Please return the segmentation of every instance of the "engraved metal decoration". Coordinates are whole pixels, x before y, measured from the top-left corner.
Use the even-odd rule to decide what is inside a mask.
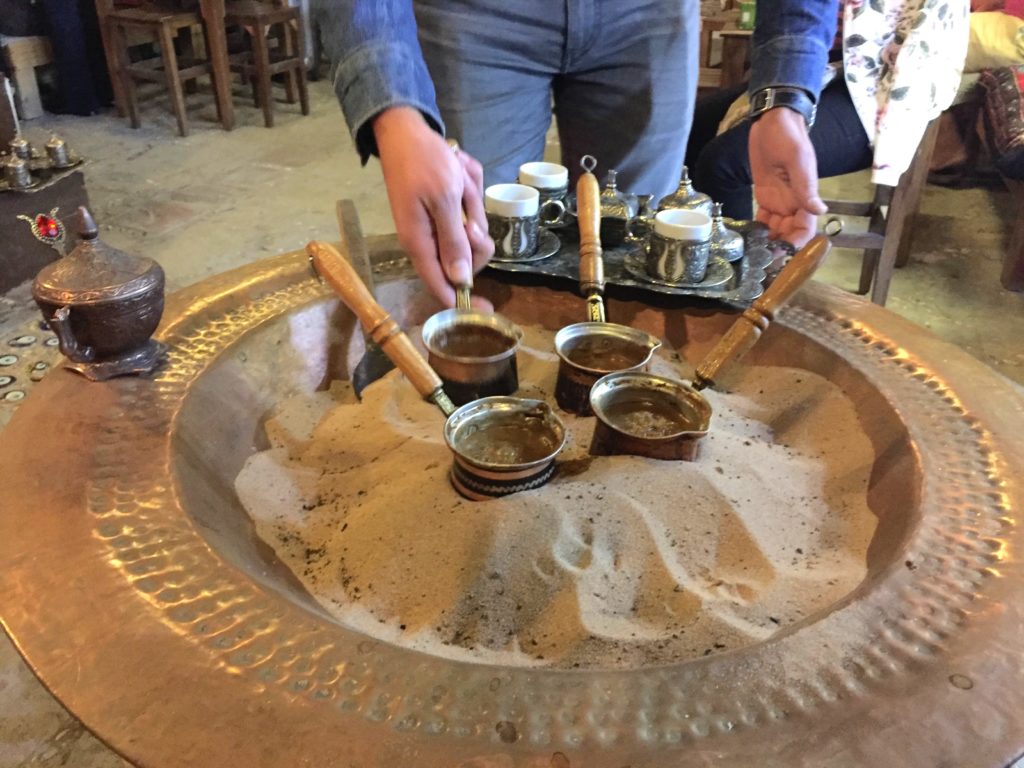
[[[3,166],[4,174],[4,179],[8,187],[13,190],[22,190],[30,188],[34,185],[30,170],[28,161],[15,154],[12,154],[6,157]]]
[[[625,271],[635,279],[658,286],[686,290],[715,290],[736,279],[736,272],[725,259],[718,258],[708,259],[706,267],[699,279],[691,281],[687,273],[685,255],[687,251],[705,251],[704,256],[708,256],[706,243],[694,246],[684,242],[670,240],[654,233],[646,253],[638,249],[627,253],[624,260]],[[656,266],[655,271],[665,272],[666,278],[651,275],[652,260]],[[669,275],[678,275],[678,279],[669,279]]]
[[[59,169],[67,168],[73,164],[66,142],[60,137],[53,134],[45,146],[47,155],[53,167]]]
[[[150,338],[158,325],[163,309],[164,274],[160,266],[150,259],[130,255],[108,246],[99,239],[97,226],[85,207],[79,209],[81,219],[79,244],[68,256],[44,267],[33,281],[32,294],[47,323],[58,337],[61,351],[68,359],[68,367],[93,380],[101,381],[115,376],[149,372],[159,364],[164,347]]]
[[[517,261],[531,260],[537,251],[540,228],[539,215],[519,217],[506,217],[487,212],[486,216],[488,224],[489,234],[495,244],[495,257],[500,260]]]
[[[793,251],[788,244],[768,241],[766,228],[757,223],[730,221],[728,226],[744,234],[746,243],[745,256],[732,264],[720,259],[709,260],[708,273],[702,282],[696,285],[672,284],[654,280],[646,272],[646,252],[642,244],[631,242],[619,247],[603,250],[604,278],[609,286],[634,289],[665,295],[691,297],[736,305],[746,305],[762,294],[767,267],[776,259],[776,252],[784,250]],[[556,254],[542,261],[530,262],[512,262],[492,260],[488,267],[493,270],[539,275],[565,282],[579,282],[579,246],[566,237],[560,243],[560,248]]]
[[[651,233],[647,248],[646,271],[648,276],[658,282],[685,285],[690,287],[701,284],[707,276],[710,247],[710,241],[696,242],[666,237],[656,231]]]
[[[744,250],[744,239],[742,235],[726,226],[722,212],[722,204],[716,202],[713,206],[712,229],[710,240],[710,252],[712,257],[722,258],[730,262],[734,262],[743,258]]]
[[[556,472],[555,458],[565,445],[567,434],[564,424],[546,401],[504,396],[491,396],[468,402],[457,409],[445,422],[443,435],[454,457],[450,480],[454,488],[462,495],[472,500],[484,501],[542,487]],[[543,451],[544,455],[532,461],[521,461],[515,464],[479,457],[467,449],[469,441],[492,427],[512,423],[528,426],[534,451]]]
[[[9,141],[9,145],[10,154],[23,160],[28,161],[32,158],[33,151],[30,143],[23,137],[19,135],[13,138]]]
[[[1024,724],[1019,631],[1024,622],[1019,514],[1024,501],[1024,401],[1007,382],[979,362],[891,313],[825,286],[812,283],[772,326],[750,363],[796,365],[837,381],[860,406],[878,457],[868,497],[880,520],[863,585],[831,609],[755,645],[681,664],[624,671],[519,669],[442,660],[389,645],[331,622],[257,538],[232,488],[269,410],[286,395],[315,389],[338,371],[332,342],[338,306],[308,273],[304,255],[292,253],[213,278],[171,297],[160,339],[169,346],[168,363],[150,379],[118,378],[97,391],[71,376],[48,376],[14,416],[0,445],[6,483],[0,488],[0,583],[3,623],[39,677],[101,738],[137,764],[163,768],[211,765],[569,768],[736,766],[894,765],[913,768],[968,764],[1001,768],[1015,758]],[[719,313],[654,312],[638,303],[613,304],[612,311],[662,338],[673,328],[699,356],[731,321]],[[501,299],[499,309],[513,320],[545,321],[582,314],[583,301],[569,291],[501,286],[481,277],[475,290]],[[432,311],[413,280],[386,281],[381,274],[381,297],[393,309],[424,317]],[[378,264],[394,263],[395,246],[377,245]]]
[[[495,256],[490,263],[500,262],[506,264],[521,264],[541,261],[559,253],[562,247],[559,237],[553,232],[541,226],[538,233],[536,250],[529,257],[519,258],[505,258],[496,250]]]
[[[600,228],[601,240],[603,247],[614,247],[622,244],[628,237],[631,224],[638,212],[638,203],[635,195],[628,195],[619,191],[617,184],[617,171],[609,170],[605,186],[600,193]]]
[[[35,148],[23,137],[15,137],[9,144],[9,152],[0,156],[0,164],[2,171],[0,178],[0,192],[5,191],[20,193],[32,191],[46,185],[60,174],[68,171],[82,164],[82,158],[72,151],[64,140],[54,134],[45,145],[45,152]]]
[[[32,233],[35,238],[53,249],[62,257],[65,255],[66,229],[65,225],[57,216],[60,207],[54,207],[48,214],[40,213],[33,217],[18,214],[17,218],[28,223]]]
[[[685,165],[682,169],[680,182],[676,191],[669,195],[660,199],[657,207],[658,211],[669,209],[683,209],[699,211],[712,217],[712,199],[707,195],[695,190],[688,174],[688,170]]]

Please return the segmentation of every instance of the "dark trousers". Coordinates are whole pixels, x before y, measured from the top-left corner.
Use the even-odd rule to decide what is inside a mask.
[[[87,0],[42,0],[46,12],[48,32],[51,41],[60,87],[61,104],[53,105],[57,112],[85,116],[96,113],[102,105],[111,103],[112,96],[94,3]]]
[[[734,89],[720,91],[698,101],[686,154],[686,161],[695,187],[723,205],[723,212],[728,218],[749,219],[753,217],[752,180],[748,149],[750,122],[746,120],[719,136],[715,134],[730,105],[745,89],[744,85]],[[821,92],[816,121],[809,135],[817,157],[819,179],[841,175],[870,167],[872,163],[872,150],[843,79],[839,76]]]

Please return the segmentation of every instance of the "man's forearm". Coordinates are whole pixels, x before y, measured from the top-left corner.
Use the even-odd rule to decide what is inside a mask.
[[[372,128],[373,118],[391,106],[407,106],[417,108],[436,129],[443,130],[433,87],[417,38],[416,23],[411,0],[312,0],[313,22],[319,27],[322,43],[332,62],[331,74],[335,90],[358,150],[364,161],[377,150]]]
[[[828,54],[835,36],[838,11],[837,0],[758,0],[757,15],[752,47],[750,93],[771,86],[786,86],[803,88],[817,100],[821,87],[822,76],[828,61]]]

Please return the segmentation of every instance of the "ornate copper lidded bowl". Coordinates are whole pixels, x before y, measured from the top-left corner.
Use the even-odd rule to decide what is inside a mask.
[[[99,237],[98,229],[90,213],[84,207],[80,209],[79,244],[65,257],[44,267],[37,276],[32,286],[33,296],[47,322],[57,335],[61,351],[68,359],[68,367],[93,380],[103,380],[119,375],[150,372],[158,365],[163,346],[151,338],[160,322],[164,304],[164,272],[154,260],[125,253],[106,244]]]
[[[46,685],[99,736],[135,763],[153,768],[212,766],[414,766],[418,768],[595,768],[707,766],[966,765],[1004,768],[1024,746],[1024,693],[1020,645],[1024,622],[1019,520],[1024,498],[1024,400],[1005,380],[970,357],[889,312],[825,286],[811,284],[773,324],[746,363],[756,366],[790,365],[828,377],[854,401],[876,457],[866,498],[878,521],[862,584],[825,610],[746,647],[677,664],[621,670],[513,668],[441,659],[369,637],[332,620],[255,533],[233,487],[243,463],[266,445],[262,423],[280,401],[346,375],[362,353],[352,316],[309,274],[304,253],[252,264],[173,295],[158,338],[168,346],[168,362],[149,379],[127,376],[93,387],[72,376],[48,376],[14,416],[0,445],[5,481],[0,491],[0,609],[5,627]],[[613,295],[609,312],[681,349],[691,362],[706,353],[734,318],[728,315],[652,307]],[[560,328],[583,314],[583,300],[567,292],[505,285],[482,277],[475,287],[512,321]],[[393,242],[371,242],[381,303],[406,327],[436,311],[397,261]]]

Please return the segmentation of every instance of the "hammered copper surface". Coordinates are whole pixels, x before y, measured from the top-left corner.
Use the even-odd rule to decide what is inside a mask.
[[[644,766],[1005,765],[1020,751],[1024,727],[1019,509],[1024,499],[1024,408],[1020,397],[997,375],[960,351],[880,308],[819,285],[809,286],[768,332],[747,363],[804,367],[833,379],[856,401],[877,454],[868,501],[879,517],[866,580],[846,600],[761,644],[679,665],[618,672],[510,669],[440,660],[373,640],[333,623],[259,539],[233,491],[234,476],[247,456],[265,446],[261,422],[280,399],[345,375],[362,350],[352,317],[308,273],[304,254],[291,254],[219,276],[172,296],[159,338],[169,346],[168,363],[152,376],[92,384],[62,372],[47,377],[7,426],[0,452],[5,482],[0,494],[0,584],[4,625],[47,686],[109,744],[141,766],[392,766],[488,768],[615,768]],[[730,316],[655,310],[636,303],[613,302],[612,317],[660,336],[692,360],[705,353],[731,321]],[[559,327],[579,319],[583,301],[572,294],[479,281],[477,289],[511,320]],[[410,281],[390,279],[378,293],[404,326],[434,311]]]

